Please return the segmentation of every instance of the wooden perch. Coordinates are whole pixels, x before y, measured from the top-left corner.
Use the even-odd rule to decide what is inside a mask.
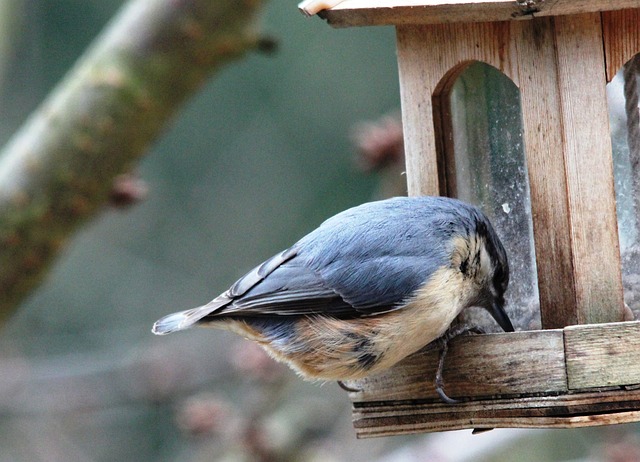
[[[20,302],[41,280],[46,270],[74,230],[99,210],[106,201],[116,176],[131,169],[134,162],[144,153],[185,99],[199,89],[212,72],[231,60],[237,58],[260,43],[255,26],[256,13],[263,1],[220,0],[213,2],[205,0],[135,0],[127,5],[41,106],[15,135],[0,154],[0,322],[11,314]]]
[[[424,349],[385,372],[359,381],[349,382],[349,386],[362,391],[352,393],[354,425],[359,437],[383,436],[411,432],[424,432],[473,428],[523,427],[536,428],[592,426],[637,421],[640,416],[640,368],[640,322],[569,326],[563,329],[459,337],[452,342],[445,364],[444,378],[447,395],[465,401],[456,405],[443,404],[438,398],[433,382],[439,352],[433,349]]]

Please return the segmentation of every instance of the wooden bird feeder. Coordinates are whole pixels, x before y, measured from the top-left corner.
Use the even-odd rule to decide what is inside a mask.
[[[326,8],[318,13],[333,26],[395,25],[396,33],[409,195],[452,195],[448,161],[452,157],[447,107],[442,98],[449,81],[471,62],[486,62],[510,78],[519,89],[537,269],[541,330],[462,337],[453,340],[445,365],[444,380],[448,395],[464,401],[456,405],[442,404],[432,386],[438,352],[425,349],[385,372],[351,384],[361,391],[352,393],[354,425],[359,437],[473,428],[520,427],[536,428],[592,426],[640,421],[640,322],[622,322],[625,318],[609,120],[605,85],[640,49],[640,0],[551,0],[543,1],[483,0],[347,0],[340,2],[307,2],[306,6]]]

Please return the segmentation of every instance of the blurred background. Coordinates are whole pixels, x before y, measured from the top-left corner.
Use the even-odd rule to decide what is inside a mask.
[[[398,122],[399,94],[393,29],[383,27],[334,30],[317,18],[307,19],[298,13],[295,0],[271,0],[264,9],[263,30],[280,43],[274,55],[252,54],[222,70],[187,104],[137,168],[126,186],[145,199],[130,207],[110,207],[75,236],[42,285],[26,301],[0,334],[0,461],[361,461],[640,460],[637,425],[574,431],[499,430],[472,436],[469,431],[356,441],[351,424],[349,399],[335,384],[308,384],[268,358],[250,343],[225,332],[196,329],[183,334],[159,338],[150,334],[151,323],[165,314],[205,303],[258,263],[285,248],[333,213],[375,198],[403,193],[401,129]],[[124,2],[113,0],[0,0],[0,140],[3,145],[60,79]],[[489,71],[472,69],[459,93],[464,94]],[[525,285],[535,290],[535,279]]]

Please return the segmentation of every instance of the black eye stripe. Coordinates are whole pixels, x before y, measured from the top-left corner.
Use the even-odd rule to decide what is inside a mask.
[[[468,257],[461,262],[460,269],[461,272],[466,275],[468,271],[469,259]]]

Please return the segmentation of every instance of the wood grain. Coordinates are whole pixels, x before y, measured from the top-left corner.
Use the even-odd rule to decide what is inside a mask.
[[[320,16],[326,19],[334,27],[342,27],[372,25],[382,25],[431,24],[457,22],[477,22],[500,21],[536,17],[566,15],[639,7],[637,0],[547,0],[536,4],[534,8],[519,7],[515,0],[485,0],[481,1],[435,0],[345,0],[331,9],[320,12]]]
[[[376,404],[366,407],[355,406],[353,412],[354,427],[359,438],[385,436],[401,434],[471,429],[504,428],[573,428],[616,424],[640,421],[640,390],[626,390],[554,397],[540,397],[509,399],[496,399],[452,405],[434,403],[388,404]]]
[[[442,183],[443,171],[438,158],[442,153],[435,146],[442,141],[436,139],[436,134],[434,129],[435,119],[440,119],[439,109],[433,107],[433,96],[439,94],[443,85],[455,74],[459,73],[466,65],[473,61],[481,61],[492,65],[509,76],[513,75],[509,51],[509,30],[508,23],[476,23],[463,25],[459,24],[449,24],[418,26],[403,26],[397,28],[397,42],[400,82],[408,189],[410,195],[438,195],[444,191]]]
[[[621,321],[623,317],[622,290],[613,180],[612,159],[605,90],[604,61],[600,14],[585,14],[511,23],[522,100],[526,154],[529,177],[542,323],[544,328],[557,328],[572,324]]]
[[[616,74],[622,67],[627,62],[636,54],[640,52],[640,15],[640,9],[635,8],[602,13],[602,18],[605,54],[606,58],[606,69],[607,81],[611,81]]]
[[[582,389],[594,387],[629,385],[640,383],[640,326],[636,323],[612,323],[607,325],[571,327],[565,328],[565,343],[568,383],[570,389]]]
[[[640,322],[623,323],[571,326],[562,329],[462,337],[453,340],[445,364],[445,387],[448,394],[464,401],[455,405],[443,404],[434,392],[433,378],[437,359],[436,351],[424,350],[382,373],[350,384],[362,391],[352,393],[354,425],[359,437],[470,428],[519,427],[539,428],[562,427],[567,428],[640,421],[640,367],[632,366],[640,353]],[[627,384],[628,389],[618,387]]]
[[[491,428],[573,428],[635,422],[640,420],[640,390],[611,390],[591,393],[570,394],[562,396],[540,396],[504,399],[497,398],[450,405],[441,403],[411,402],[371,403],[366,406],[354,404],[353,414],[354,426],[358,437],[386,436],[409,433]]]
[[[563,345],[563,335],[561,330],[540,331],[463,336],[452,341],[445,365],[444,376],[447,394],[452,397],[476,398],[506,394],[512,395],[536,393],[562,393],[567,391]],[[358,381],[350,382],[349,385],[362,391],[351,395],[353,402],[364,402],[374,400],[437,400],[438,396],[435,391],[434,380],[439,351],[431,347],[411,356],[389,370]]]
[[[581,324],[622,321],[624,317],[624,308],[613,177],[612,154],[605,84],[604,58],[600,13],[554,17],[558,75],[563,133],[563,148],[569,206],[570,232],[572,245],[573,271],[576,287],[577,307],[577,322]],[[555,206],[552,201],[547,207]]]
[[[564,137],[561,106],[561,96],[558,83],[555,43],[555,34],[553,17],[512,24],[514,45],[520,86],[524,134],[531,203],[542,324],[543,328],[558,328],[577,323],[577,299],[574,274],[572,243],[570,237],[570,218],[563,150]]]

